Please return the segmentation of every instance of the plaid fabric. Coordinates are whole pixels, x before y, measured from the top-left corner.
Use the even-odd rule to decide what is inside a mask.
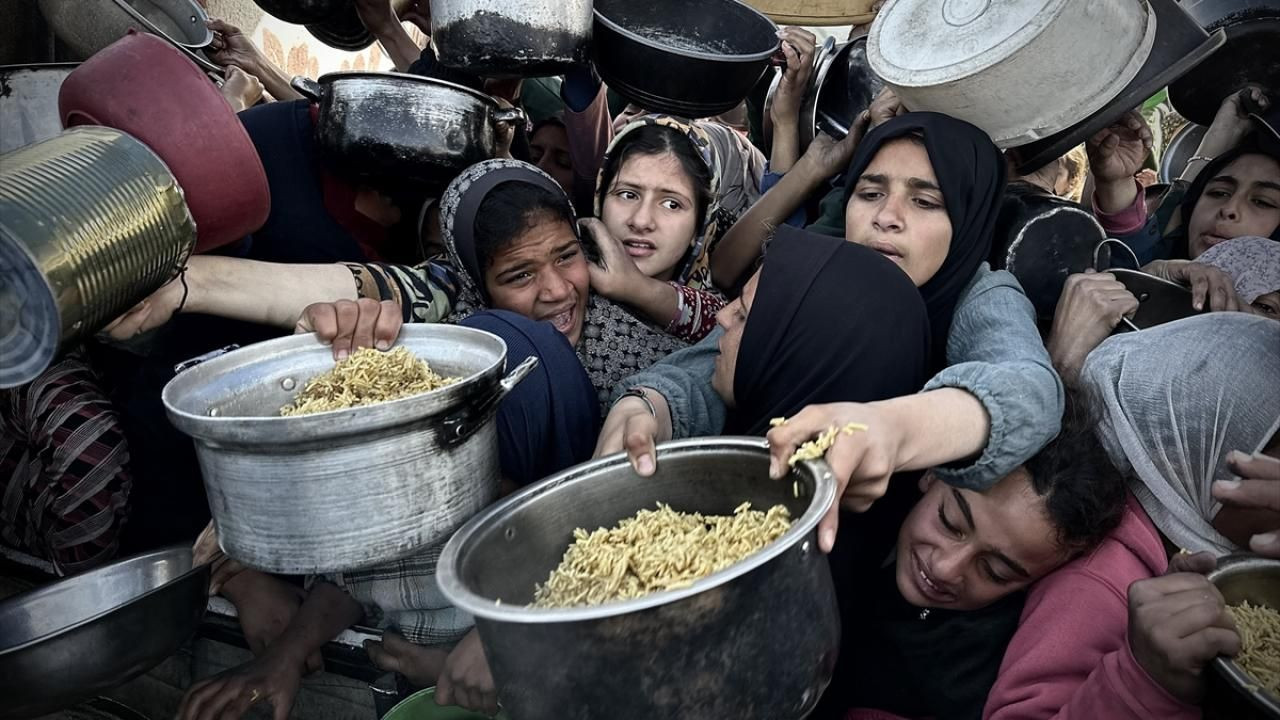
[[[98,386],[96,377],[80,357],[70,356],[51,366],[29,385],[0,391],[0,539],[12,548],[50,560],[60,575],[74,574],[111,560],[117,554],[121,529],[127,517],[131,480],[127,467],[129,454],[127,442],[112,406]]]
[[[366,610],[364,623],[381,629],[396,628],[407,640],[422,645],[454,645],[475,625],[472,616],[451,605],[440,590],[435,577],[436,567],[447,538],[440,542],[409,558],[367,569],[328,575],[324,578],[345,590]]]

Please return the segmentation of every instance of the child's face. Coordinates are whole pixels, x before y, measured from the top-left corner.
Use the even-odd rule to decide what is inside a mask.
[[[984,493],[954,488],[927,474],[922,483],[925,493],[904,522],[898,537],[896,564],[897,585],[903,597],[914,606],[965,611],[981,609],[1039,579],[1070,559],[1057,544],[1056,533],[1045,511],[1043,498],[1035,493],[1025,469],[1019,468]]]

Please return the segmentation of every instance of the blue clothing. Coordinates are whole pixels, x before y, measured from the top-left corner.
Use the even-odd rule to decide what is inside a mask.
[[[501,337],[507,345],[507,373],[529,357],[537,356],[540,364],[499,403],[497,418],[499,463],[504,477],[522,487],[589,459],[593,452],[599,425],[599,411],[596,393],[572,346],[564,335],[547,322],[536,322],[513,312],[502,310],[488,310],[471,315],[457,324],[487,331]]]
[[[924,391],[953,386],[970,392],[982,402],[990,418],[989,443],[978,458],[968,465],[937,468],[937,474],[950,484],[969,489],[984,490],[1027,460],[1058,434],[1064,406],[1065,392],[1036,328],[1034,309],[1013,276],[1005,271],[993,271],[984,263],[960,296],[949,332],[946,353],[948,365],[925,384]],[[672,411],[673,437],[682,438],[721,434],[725,424],[726,406],[710,384],[722,330],[718,328],[699,344],[677,352],[625,381],[615,389],[614,399],[627,389],[644,386],[656,390],[666,398]]]

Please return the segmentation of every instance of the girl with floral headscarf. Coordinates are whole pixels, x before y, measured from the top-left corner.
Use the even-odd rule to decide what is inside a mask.
[[[716,122],[690,122],[663,115],[645,115],[626,125],[609,146],[596,190],[596,221],[584,221],[599,247],[602,263],[592,271],[593,286],[603,295],[636,308],[640,313],[682,339],[698,341],[714,328],[714,316],[724,301],[710,280],[709,256],[724,231],[758,198],[763,157],[743,136]]]

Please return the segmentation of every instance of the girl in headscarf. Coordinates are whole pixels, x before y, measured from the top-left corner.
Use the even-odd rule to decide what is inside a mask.
[[[1070,563],[1032,588],[1016,634],[1007,651],[983,717],[989,719],[1104,717],[1125,720],[1198,718],[1208,664],[1216,655],[1237,653],[1240,643],[1211,583],[1199,574],[1214,566],[1212,556],[1189,556],[1179,550],[1220,555],[1249,548],[1251,534],[1280,527],[1280,515],[1225,506],[1217,499],[1223,483],[1242,470],[1232,451],[1276,455],[1280,422],[1280,324],[1241,312],[1198,316],[1107,340],[1088,357],[1081,375],[1084,388],[1102,412],[1096,432],[1117,471],[1128,481],[1130,493],[1120,525],[1095,551]]]
[[[938,475],[951,484],[972,489],[985,488],[1017,467],[1052,438],[1060,425],[1064,394],[1036,329],[1034,309],[1009,273],[992,271],[982,262],[989,249],[1005,172],[1004,159],[988,137],[970,124],[934,113],[908,113],[882,124],[861,141],[847,174],[853,186],[846,189],[844,237],[888,257],[917,284],[928,308],[931,333],[930,371],[935,373],[922,392],[877,404],[815,406],[772,434],[777,457],[833,425],[857,422],[882,428],[855,443],[838,440],[830,455],[853,492],[865,492],[869,503],[885,491],[891,471],[939,467]],[[714,372],[718,331],[628,381],[618,391],[642,387],[665,402],[655,402],[658,418],[649,415],[646,405],[630,398],[619,401],[606,419],[598,453],[623,449],[623,437],[658,440],[714,434],[724,427],[725,409],[722,399],[705,386]],[[652,445],[635,441],[627,449],[638,468],[653,468]]]
[[[1128,243],[1142,265],[1158,259],[1196,260],[1207,248],[1234,237],[1257,236],[1280,240],[1280,137],[1264,118],[1271,103],[1260,90],[1251,89],[1225,97],[1210,128],[1179,178],[1154,212],[1150,212],[1133,176],[1149,152],[1150,132],[1135,112],[1098,134],[1087,145],[1097,185],[1093,198],[1093,207],[1108,235]],[[1252,115],[1244,109],[1243,94],[1247,92],[1263,111]]]
[[[593,270],[593,283],[603,295],[636,308],[640,314],[677,336],[690,341],[701,340],[714,326],[714,315],[723,305],[723,298],[711,282],[708,261],[712,250],[725,230],[758,198],[763,156],[739,134],[718,123],[681,120],[663,115],[644,115],[625,126],[610,145],[601,170],[596,195],[596,221],[585,221],[600,249],[603,262]]]

